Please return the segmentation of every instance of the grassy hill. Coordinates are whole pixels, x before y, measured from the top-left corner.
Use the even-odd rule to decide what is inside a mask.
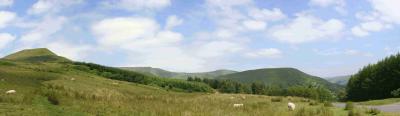
[[[297,69],[293,68],[264,68],[266,69],[262,69],[250,70],[241,72],[225,75],[218,77],[218,79],[228,79],[244,83],[250,83],[259,82],[268,85],[283,87],[284,88],[297,85],[301,85],[309,83],[316,83],[324,86],[327,87],[332,90],[337,90],[342,88],[344,88],[338,85],[334,84],[333,84],[321,78],[304,73]]]
[[[351,77],[350,75],[345,75],[347,76],[340,76],[327,78],[327,79],[329,82],[345,86],[348,82]]]
[[[16,61],[35,62],[69,62],[70,60],[66,58],[59,56],[57,56],[57,55],[46,48],[40,48],[36,49],[29,49],[23,50],[13,54],[7,56],[2,59],[4,59]]]
[[[140,72],[154,75],[160,77],[170,78],[185,79],[188,77],[192,77],[207,78],[214,78],[223,75],[235,73],[238,71],[226,70],[219,70],[208,72],[191,73],[177,72],[173,72],[165,70],[159,68],[145,67],[120,67],[123,69],[127,70]]]
[[[35,52],[42,51],[47,51],[42,49],[25,50],[9,56],[0,60],[0,115],[13,116],[27,115],[38,116],[87,116],[98,115],[102,116],[115,115],[165,116],[174,116],[178,115],[193,116],[218,116],[225,115],[229,116],[238,115],[263,115],[267,114],[271,116],[292,116],[296,115],[301,116],[315,115],[328,116],[341,116],[348,113],[342,109],[324,106],[323,104],[310,104],[313,100],[296,97],[275,97],[260,95],[236,94],[224,94],[204,92],[190,92],[173,89],[178,88],[185,90],[185,87],[202,87],[202,84],[183,81],[183,80],[159,78],[140,73],[102,66],[96,64],[71,62],[54,62],[55,60],[30,60],[31,57],[43,57]],[[296,111],[288,111],[286,103],[290,101],[296,103]],[[43,55],[55,58],[61,58],[51,52],[38,52]],[[233,104],[244,104],[243,107],[237,108],[233,107]],[[9,90],[16,90],[15,94],[5,94]]]

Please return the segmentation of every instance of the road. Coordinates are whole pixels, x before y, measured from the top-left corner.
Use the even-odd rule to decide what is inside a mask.
[[[359,107],[375,108],[381,111],[386,112],[400,112],[400,103],[396,103],[392,104],[382,105],[377,106],[363,105],[355,105]],[[334,106],[343,108],[345,107],[345,103],[333,103]]]

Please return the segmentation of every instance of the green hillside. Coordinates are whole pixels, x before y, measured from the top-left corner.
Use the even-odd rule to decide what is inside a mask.
[[[393,55],[386,58],[382,60],[375,64],[368,65],[363,68],[356,74],[351,77],[347,85],[347,96],[349,100],[358,101],[370,100],[375,99],[380,99],[396,97],[400,97],[400,54],[396,54],[398,55]]]
[[[238,82],[247,83],[252,83],[256,82],[263,83],[267,85],[276,86],[286,88],[291,86],[309,84],[316,83],[324,86],[332,90],[338,90],[342,88],[341,86],[334,84],[331,83],[321,78],[304,73],[297,69],[291,68],[264,68],[266,69],[262,69],[250,70],[241,72],[225,75],[218,77],[218,79],[226,79],[233,80]]]
[[[326,80],[327,80],[332,83],[333,83],[345,86],[347,85],[348,81],[349,80],[351,76],[349,75],[345,76],[341,76],[326,78]]]
[[[4,59],[16,61],[35,62],[66,62],[71,61],[66,58],[59,56],[57,56],[57,55],[46,48],[40,48],[36,49],[31,49],[23,50],[13,54],[7,56],[2,59]]]
[[[27,50],[11,55],[6,58],[0,59],[0,115],[13,116],[27,115],[34,116],[75,116],[98,115],[102,116],[117,115],[164,116],[173,116],[182,115],[195,116],[199,115],[203,116],[236,115],[263,115],[268,114],[272,116],[313,115],[342,115],[346,113],[345,111],[320,105],[308,105],[314,101],[303,98],[293,97],[275,97],[255,95],[237,94],[229,94],[209,93],[207,87],[200,83],[174,79],[159,78],[148,75],[135,72],[122,70],[90,63],[74,62],[52,62],[55,60],[33,60],[41,62],[31,62],[31,57],[42,57],[39,53],[45,56],[58,57],[50,52],[37,52],[46,50],[39,49],[37,50]],[[287,101],[296,102],[297,107],[303,107],[299,111],[287,112]],[[234,108],[233,104],[244,104],[243,108]],[[17,92],[12,94],[5,94],[9,90],[14,90]]]
[[[223,75],[235,73],[238,71],[226,70],[219,70],[208,72],[191,73],[177,72],[173,72],[165,70],[159,68],[145,67],[120,67],[123,69],[145,73],[154,75],[160,77],[170,78],[185,79],[188,77],[192,77],[207,78],[214,78]]]

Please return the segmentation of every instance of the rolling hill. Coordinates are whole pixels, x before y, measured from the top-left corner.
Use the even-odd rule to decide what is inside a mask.
[[[239,82],[246,83],[252,83],[256,82],[263,83],[267,85],[277,86],[285,88],[288,87],[296,85],[301,85],[309,83],[316,83],[324,86],[332,90],[344,89],[339,85],[333,84],[321,78],[307,74],[297,69],[293,68],[264,68],[266,69],[262,69],[250,70],[241,72],[225,75],[216,78],[221,79],[227,79]]]
[[[235,73],[238,71],[228,70],[219,70],[208,72],[191,73],[177,72],[173,72],[165,70],[159,68],[145,67],[121,67],[121,69],[122,69],[144,73],[151,74],[160,77],[170,78],[185,79],[188,77],[192,77],[207,78],[214,78],[223,75]]]
[[[325,115],[317,111],[322,111],[330,113],[336,113],[335,109],[325,108],[320,108],[324,105],[310,106],[307,99],[295,97],[273,97],[261,95],[231,94],[213,94],[206,92],[201,92],[189,93],[181,90],[186,90],[191,87],[202,87],[203,84],[175,79],[171,79],[152,77],[148,75],[95,64],[75,62],[57,62],[60,61],[71,61],[65,58],[60,57],[46,49],[32,49],[19,52],[0,59],[0,115],[15,116],[25,115],[40,116],[68,116],[72,115],[76,116],[97,115],[155,115],[159,116],[182,115],[200,115],[205,116],[228,115],[262,115],[266,114],[284,116],[298,115],[305,112],[314,115]],[[290,101],[298,101],[296,105],[304,107],[304,110],[293,112],[287,112],[287,102]],[[245,104],[245,109],[239,110],[232,105],[238,103]],[[15,90],[17,93],[9,94],[5,93],[10,90]],[[270,102],[274,99],[279,99],[280,101]],[[342,111],[338,115],[346,112]]]
[[[348,82],[351,77],[351,75],[347,75],[345,76],[340,76],[334,77],[326,78],[329,82],[345,86]]]
[[[4,57],[3,59],[15,61],[33,62],[68,62],[72,61],[68,59],[57,55],[46,48],[38,48],[36,49],[28,49],[20,51],[10,55]]]

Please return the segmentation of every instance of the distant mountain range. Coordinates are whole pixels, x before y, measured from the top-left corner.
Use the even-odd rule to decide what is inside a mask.
[[[160,77],[170,78],[185,79],[189,77],[209,78],[213,79],[219,76],[229,74],[235,73],[238,71],[229,70],[221,69],[223,70],[218,70],[207,72],[192,73],[178,72],[173,72],[165,70],[159,68],[145,67],[120,67],[123,69],[133,71],[150,74],[153,75]]]
[[[345,76],[340,76],[327,78],[327,79],[329,82],[345,86],[348,82],[351,77],[351,75],[347,75]]]
[[[145,67],[121,67],[124,69],[144,73],[151,74],[156,76],[170,78],[185,79],[188,77],[197,77],[201,78],[220,79],[227,79],[243,83],[250,83],[257,82],[262,83],[267,85],[271,85],[279,87],[284,87],[284,88],[296,85],[302,85],[312,83],[316,83],[324,86],[332,90],[342,89],[343,87],[337,84],[333,84],[322,78],[310,75],[303,72],[297,69],[293,68],[269,68],[250,70],[241,72],[229,70],[218,70],[209,72],[195,73],[191,73],[173,72],[165,70],[159,68]]]
[[[343,88],[342,86],[328,82],[328,81],[322,78],[310,75],[303,72],[297,69],[293,68],[266,68],[262,69],[258,69],[245,71],[226,75],[224,75],[216,78],[221,79],[228,79],[233,80],[238,82],[247,83],[259,82],[268,85],[278,86],[284,88],[297,85],[311,84],[314,83],[325,86],[326,87],[332,90],[338,90]]]

